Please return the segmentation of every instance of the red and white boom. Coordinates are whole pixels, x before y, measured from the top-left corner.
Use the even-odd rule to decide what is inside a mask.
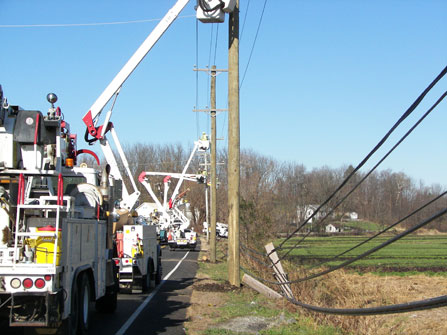
[[[133,209],[139,197],[140,193],[137,189],[135,181],[130,171],[129,166],[115,131],[113,125],[110,121],[114,103],[114,101],[111,108],[107,113],[103,125],[98,125],[100,115],[105,107],[115,95],[116,99],[123,84],[178,16],[190,0],[178,0],[158,24],[106,88],[93,104],[83,118],[86,128],[85,140],[90,144],[100,139],[101,148],[107,161],[111,168],[111,173],[114,178],[122,181],[123,179],[109,142],[106,137],[106,133],[110,131],[127,175],[131,182],[133,190],[130,194],[123,181],[122,185],[123,194],[122,195],[121,208]],[[230,12],[234,9],[235,0],[215,0],[209,1],[199,0],[197,16],[202,22],[217,22],[215,18],[219,17],[219,22],[223,22],[222,18],[225,12]]]

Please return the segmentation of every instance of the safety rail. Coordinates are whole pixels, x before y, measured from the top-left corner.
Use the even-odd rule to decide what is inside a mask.
[[[60,173],[58,177],[57,194],[56,196],[43,196],[35,199],[33,198],[25,199],[25,177],[20,173],[19,180],[19,196],[17,200],[17,210],[14,234],[13,259],[13,266],[20,262],[18,253],[19,249],[19,243],[21,243],[21,247],[25,247],[26,243],[25,242],[26,238],[37,237],[51,237],[53,244],[52,266],[56,268],[57,264],[58,245],[60,237],[61,223],[61,211],[73,214],[74,212],[74,198],[70,196],[63,196],[63,178]],[[27,210],[39,209],[45,212],[45,218],[49,218],[47,213],[52,212],[56,214],[54,222],[54,232],[22,231],[31,228],[26,226],[26,209]],[[40,204],[25,204],[25,202],[30,202],[38,200]],[[37,258],[37,246],[33,255],[33,257]],[[56,201],[56,204],[47,204],[52,201]],[[64,206],[64,201],[66,202],[66,206]],[[21,221],[23,226],[21,228]]]
[[[184,223],[189,222],[189,220],[178,208],[174,207],[172,210],[175,217],[181,220],[183,224]]]

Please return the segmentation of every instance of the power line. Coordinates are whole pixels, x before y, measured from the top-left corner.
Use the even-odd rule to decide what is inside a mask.
[[[249,9],[250,4],[250,0],[248,0],[246,9],[244,17],[244,19],[242,27],[240,36],[240,40],[242,40],[242,37],[243,35],[246,22]]]
[[[331,308],[313,305],[302,302],[294,298],[287,297],[285,294],[279,293],[280,294],[292,303],[303,308],[316,312],[327,314],[349,315],[354,316],[371,315],[388,314],[401,313],[437,308],[447,306],[447,295],[421,300],[408,302],[406,303],[390,305],[384,305],[375,307],[357,308]],[[261,282],[279,285],[283,285],[288,283],[277,282],[273,282],[257,276],[248,270],[241,266],[241,270]]]
[[[216,34],[215,44],[214,53],[214,58],[213,65],[216,65],[216,63],[217,50],[218,42],[219,28],[219,24],[217,25]]]
[[[199,45],[199,35],[198,20],[196,20],[195,30],[196,36],[195,35],[196,47],[196,67],[199,68],[199,51],[198,53]],[[196,98],[195,107],[198,108],[199,96],[199,80],[198,71],[196,71],[196,79],[195,77],[196,85]],[[199,127],[200,129],[199,117],[198,113],[196,113],[196,138],[199,138]]]
[[[264,3],[264,5],[261,14],[257,29],[253,44],[251,49],[249,58],[244,72],[240,86],[240,90],[241,89],[247,72],[250,64],[253,53],[256,43],[263,17],[267,2],[267,0],[265,0]]]
[[[67,27],[75,27],[94,26],[117,25],[131,24],[142,23],[162,21],[162,18],[155,18],[153,19],[132,20],[126,21],[105,22],[85,23],[61,24],[33,24],[11,25],[0,25],[0,28],[44,28]],[[185,15],[181,16],[178,16],[178,18],[186,18],[197,17],[194,15]]]
[[[379,142],[344,180],[330,196],[314,211],[314,213],[301,224],[287,237],[280,244],[276,249],[276,251],[281,249],[284,244],[288,240],[299,231],[326,205],[332,200],[335,196],[347,183],[352,177],[371,157],[387,140],[397,127],[412,113],[421,102],[428,93],[447,73],[447,66],[441,72],[429,85],[418,97],[412,104],[403,114]]]
[[[288,300],[294,304],[313,311],[327,314],[350,315],[354,316],[388,314],[401,313],[424,310],[447,306],[447,297],[445,294],[444,296],[440,296],[423,300],[408,302],[407,303],[390,305],[365,308],[329,308],[312,305],[301,302],[295,299],[283,296]]]
[[[342,256],[351,251],[356,249],[361,246],[377,237],[388,231],[392,228],[401,223],[422,210],[435,202],[447,194],[447,190],[417,209],[412,212],[403,218],[392,224],[381,231],[354,246],[339,254],[335,256],[330,259],[313,266],[310,268],[315,268],[334,260]]]
[[[446,208],[433,215],[429,218],[419,223],[399,234],[391,238],[377,246],[372,248],[357,256],[351,259],[345,261],[338,265],[329,268],[323,271],[301,278],[294,280],[281,283],[283,284],[287,284],[304,282],[305,281],[316,278],[342,268],[368,256],[377,251],[384,248],[389,245],[414,232],[425,226],[435,220],[439,218],[447,213],[447,208]]]
[[[212,49],[213,43],[214,29],[215,25],[214,22],[211,26],[210,37],[209,48],[208,63],[207,68],[210,69],[211,67]],[[207,75],[207,82],[206,86],[207,98],[207,106],[210,106],[211,102],[210,89],[210,75]],[[210,114],[206,112],[206,130],[209,135],[210,132]]]
[[[447,96],[447,92],[444,92],[441,96],[429,109],[400,139],[370,170],[347,194],[342,197],[330,211],[320,220],[319,225],[335,211],[336,207],[337,208],[373,173],[377,168],[414,130],[439,104]],[[283,255],[279,258],[282,259],[285,257],[310,234],[310,230],[305,236]]]

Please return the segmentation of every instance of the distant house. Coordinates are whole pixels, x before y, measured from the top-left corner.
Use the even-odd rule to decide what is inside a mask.
[[[348,216],[350,220],[354,221],[358,220],[358,213],[356,212],[352,212],[348,213]]]
[[[297,216],[299,220],[301,222],[306,220],[310,218],[318,208],[318,205],[309,205],[311,204],[307,205],[298,206],[297,211]],[[312,223],[314,219],[317,220],[323,216],[323,214],[320,210],[319,212],[315,214],[316,215],[307,222]]]
[[[316,211],[319,207],[319,205],[314,205],[310,204],[308,205],[301,205],[297,207],[297,213],[298,221],[301,222],[305,221],[305,220],[309,219],[308,223],[311,223],[324,217],[325,217],[330,209],[326,207],[321,208],[317,213],[315,213]],[[310,220],[309,218],[313,215],[314,215]],[[333,215],[330,216],[333,217]]]
[[[326,224],[325,231],[327,233],[334,233],[343,232],[343,226],[339,224],[331,223],[327,225]]]

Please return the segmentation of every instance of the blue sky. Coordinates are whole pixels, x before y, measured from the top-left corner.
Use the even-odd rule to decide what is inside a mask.
[[[269,0],[267,4],[259,35],[241,92],[241,146],[282,161],[293,161],[304,164],[308,169],[325,165],[336,168],[346,164],[356,165],[372,148],[413,101],[447,64],[447,0],[327,1]],[[2,49],[0,56],[0,82],[10,103],[29,109],[47,110],[46,93],[55,92],[66,119],[79,137],[78,148],[88,147],[83,142],[84,126],[81,118],[157,23],[153,22],[111,25],[52,27],[5,27],[12,25],[78,24],[157,19],[163,17],[175,0],[135,1],[100,0],[94,1],[0,0],[0,38]],[[209,130],[207,115],[192,113],[198,95],[197,107],[203,108],[208,104],[209,82],[205,74],[200,72],[196,91],[196,73],[192,70],[196,62],[196,50],[199,56],[198,66],[202,68],[212,64],[215,57],[217,68],[227,68],[227,49],[228,21],[221,25],[198,24],[198,47],[196,43],[196,23],[193,17],[195,0],[189,4],[123,87],[114,110],[113,121],[122,141],[126,144],[137,142],[191,144],[200,132]],[[415,132],[380,168],[404,172],[416,180],[447,185],[447,102],[443,102]],[[241,78],[246,67],[264,2],[260,0],[240,0],[241,8]],[[443,79],[427,97],[414,114],[391,139],[386,148],[373,157],[372,166],[447,88],[447,79]],[[217,79],[217,107],[227,107],[227,75],[223,72]],[[227,116],[223,113],[218,116],[218,136],[227,139]]]

